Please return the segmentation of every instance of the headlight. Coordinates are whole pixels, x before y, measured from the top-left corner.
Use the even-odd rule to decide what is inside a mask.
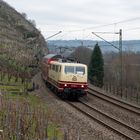
[[[82,89],[84,86],[85,85],[81,85]]]

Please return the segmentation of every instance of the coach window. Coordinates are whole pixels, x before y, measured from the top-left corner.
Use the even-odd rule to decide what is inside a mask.
[[[52,65],[52,69],[55,70],[55,65]]]
[[[85,67],[76,67],[76,74],[84,75],[85,73]]]
[[[59,66],[59,72],[61,72],[61,66]]]
[[[58,72],[58,65],[56,65],[56,72]]]
[[[65,72],[66,74],[71,73],[73,74],[74,72],[74,66],[65,66]]]
[[[50,63],[50,69],[52,69],[52,65]]]

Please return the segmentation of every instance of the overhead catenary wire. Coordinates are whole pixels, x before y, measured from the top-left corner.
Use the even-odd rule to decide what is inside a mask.
[[[90,28],[85,28],[86,31],[86,29],[99,28],[107,26],[115,25],[116,27],[117,24],[126,23],[124,22],[129,22],[137,20],[140,20],[140,17],[135,17],[137,18],[134,18],[123,20],[116,22],[102,25],[89,27]]]
[[[106,24],[95,26],[85,28],[73,30],[65,30],[63,31],[70,32],[77,32],[78,31],[89,30],[93,29],[100,28],[108,26],[115,25],[116,26],[118,24],[129,22],[137,20],[140,20],[140,17],[135,17],[137,18],[134,18],[123,20],[117,22]]]
[[[82,37],[80,38],[84,38],[84,35],[88,34],[86,33],[90,34],[89,31],[90,33],[92,29],[99,29],[97,28],[101,29],[100,28],[109,26],[114,25],[114,32],[101,32],[103,34],[114,34],[115,33],[115,29],[118,24],[130,22],[138,20],[140,20],[140,17],[134,17],[136,18],[132,18],[124,20],[123,20],[116,22],[102,25],[89,27],[87,28],[76,29],[70,30],[62,30],[65,35],[68,34],[69,36],[69,33],[74,32],[78,32],[76,33],[81,32],[82,36],[81,34]],[[123,29],[123,31],[131,31],[135,30],[140,29],[140,27],[135,27],[137,28],[132,28],[128,29],[130,28],[126,29]],[[96,32],[97,33],[101,34],[100,33],[100,32]],[[74,33],[75,38],[77,38],[75,35]],[[61,38],[61,37],[62,36],[58,37]],[[64,36],[63,34],[62,37]],[[114,41],[114,36],[113,39]]]
[[[100,36],[98,35],[94,32],[91,33],[95,35],[96,35],[96,36],[104,41],[112,46],[118,50],[120,50],[120,49],[110,42],[106,40]]]
[[[140,29],[140,27],[137,27],[133,28],[125,29],[125,31],[130,31]]]

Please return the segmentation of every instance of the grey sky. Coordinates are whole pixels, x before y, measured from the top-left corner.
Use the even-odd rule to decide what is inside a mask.
[[[28,18],[33,19],[36,21],[37,28],[41,30],[45,37],[47,37],[61,30],[64,31],[59,35],[51,39],[99,39],[90,33],[93,31],[97,32],[100,31],[114,32],[114,31],[118,32],[120,28],[123,29],[123,39],[140,39],[140,34],[137,32],[140,32],[140,28],[134,30],[133,28],[140,27],[140,1],[138,0],[82,0],[29,0],[6,0],[9,4],[13,6],[17,11],[21,12],[25,12],[28,16]],[[118,39],[118,35],[104,35],[100,35],[108,40],[116,40]],[[103,26],[99,28],[98,26],[113,23],[117,23],[117,22],[129,19],[135,19],[133,18],[137,18],[137,20],[132,20],[128,22],[125,22],[117,24],[113,24],[109,26]]]

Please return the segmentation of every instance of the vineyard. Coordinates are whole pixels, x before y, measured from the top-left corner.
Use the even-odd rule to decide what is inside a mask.
[[[28,90],[26,89],[31,89],[32,87],[32,85],[31,80],[30,80],[33,75],[33,69],[25,67],[25,66],[18,64],[14,60],[10,59],[4,55],[0,55],[0,88],[1,92],[25,92]]]
[[[38,71],[38,65],[41,58],[43,54],[42,52],[46,46],[45,40],[38,29],[37,30],[35,26],[31,20],[27,19],[24,14],[20,14],[13,8],[4,1],[0,0],[0,139],[3,140],[29,139],[31,140],[52,138],[56,137],[56,133],[58,133],[55,126],[50,124],[52,123],[49,120],[49,114],[47,113],[47,109],[46,105],[42,103],[37,97],[29,93],[34,90],[35,87],[31,79]]]
[[[43,55],[44,49],[46,49],[46,53],[47,53],[47,49],[45,40],[41,33],[40,32],[35,26],[35,24],[33,24],[32,20],[28,19],[25,13],[19,13],[7,3],[1,0],[0,3],[0,91],[3,92],[17,92],[24,93],[33,88],[33,84],[31,80],[34,75],[38,72],[39,68],[38,68],[40,60]]]
[[[6,94],[6,96],[0,96],[0,139],[3,140],[16,140],[20,139],[29,140],[36,140],[40,139],[44,140],[49,138],[51,140],[51,139],[55,139],[57,140],[62,139],[63,135],[63,134],[56,125],[52,124],[49,114],[47,111],[47,107],[45,103],[42,103],[40,99],[37,97],[33,95],[27,95],[19,96],[15,94]]]

